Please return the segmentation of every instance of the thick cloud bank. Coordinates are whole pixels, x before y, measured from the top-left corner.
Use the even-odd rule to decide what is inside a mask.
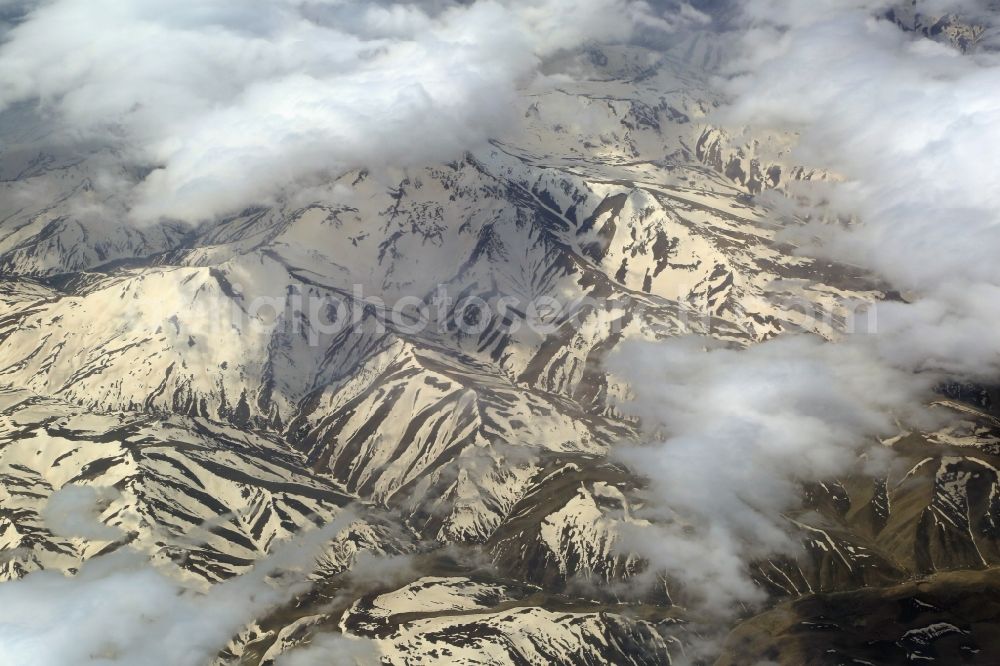
[[[746,57],[737,65],[747,70],[729,85],[736,98],[731,117],[744,122],[801,130],[800,156],[840,171],[848,181],[826,193],[833,211],[859,220],[850,226],[815,224],[799,231],[821,240],[805,250],[871,269],[886,277],[913,305],[880,308],[881,353],[890,361],[917,370],[943,370],[981,379],[996,377],[1000,355],[993,333],[1000,320],[1000,266],[995,259],[1000,243],[1000,187],[993,164],[1000,141],[1000,57],[980,51],[964,55],[951,45],[902,31],[892,21],[872,19],[873,8],[817,4],[813,12],[800,12],[791,27],[753,30],[745,35]],[[756,10],[765,21],[789,3],[773,1]]]
[[[268,0],[250,3],[232,0],[50,0],[7,12],[18,17],[0,49],[0,110],[19,104],[37,105],[53,130],[44,140],[57,146],[106,147],[103,178],[95,179],[109,194],[126,199],[133,221],[150,221],[165,217],[197,221],[267,201],[292,183],[354,167],[400,166],[450,160],[499,132],[510,120],[518,87],[534,83],[540,58],[591,41],[623,41],[637,29],[671,29],[676,12],[630,0],[475,1],[375,2],[356,0]]]
[[[992,19],[987,7],[973,2],[924,3],[912,8],[888,2],[825,0],[805,3],[794,0],[751,0],[726,17],[740,46],[722,83],[733,99],[720,118],[732,126],[797,132],[796,162],[839,172],[842,182],[798,186],[810,223],[790,220],[785,234],[806,253],[864,267],[880,275],[903,294],[905,300],[878,304],[876,333],[825,343],[791,336],[741,351],[703,350],[688,340],[633,347],[615,361],[617,369],[632,380],[638,396],[633,408],[651,429],[653,444],[625,450],[623,458],[650,477],[662,524],[633,539],[652,560],[688,583],[709,610],[724,613],[762,596],[746,575],[747,559],[795,549],[782,513],[797,506],[802,483],[848,472],[866,450],[873,464],[871,444],[897,426],[893,421],[920,424],[919,408],[937,382],[955,378],[994,382],[1000,373],[1000,262],[1000,184],[993,166],[1000,147],[1000,58],[975,43],[990,30],[961,28],[934,40],[911,28],[920,11],[956,11],[979,22]]]

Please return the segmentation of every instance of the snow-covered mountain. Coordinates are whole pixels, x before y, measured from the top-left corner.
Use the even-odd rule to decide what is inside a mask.
[[[168,575],[203,586],[245,573],[283,541],[349,510],[358,518],[326,543],[307,592],[247,625],[219,655],[220,663],[270,663],[332,633],[362,638],[387,664],[486,663],[659,664],[681,658],[691,641],[684,581],[652,576],[643,557],[629,551],[622,534],[643,523],[644,481],[608,456],[614,445],[637,437],[637,423],[618,408],[630,388],[602,363],[625,339],[703,334],[739,347],[799,329],[834,338],[848,325],[856,303],[898,297],[857,268],[804,258],[778,237],[774,217],[758,195],[793,181],[835,177],[788,163],[788,136],[738,137],[708,122],[720,100],[699,72],[720,56],[713,40],[696,34],[665,53],[634,47],[591,49],[551,64],[575,75],[556,87],[523,95],[521,128],[452,163],[397,171],[342,173],[320,189],[198,228],[167,224],[138,229],[110,220],[113,202],[92,202],[91,168],[102,156],[30,153],[30,122],[6,111],[27,137],[4,151],[0,225],[0,573],[14,580],[41,568],[76,572],[84,562],[119,549],[136,549]],[[931,574],[933,583],[1000,564],[1000,434],[986,394],[956,390],[935,407],[961,416],[944,430],[903,433],[887,443],[904,463],[893,476],[833,479],[803,489],[804,509],[787,517],[806,543],[801,558],[748,563],[760,587],[803,620],[762,615],[741,626],[726,645],[740,664],[739,640],[751,641],[762,658],[797,659],[795,632],[835,621],[844,660],[872,653],[845,619],[844,600],[862,596],[859,608],[918,602],[909,580]],[[879,629],[878,639],[921,658],[960,635],[980,662],[999,648],[968,627],[982,618],[943,619],[920,610]],[[102,539],[66,535],[47,522],[45,506],[52,496],[73,485],[110,490],[96,517],[112,530]],[[371,580],[352,579],[352,562],[374,556],[406,557],[407,566]],[[432,316],[424,326],[407,325],[421,303]],[[539,312],[527,308],[541,301],[559,305]]]

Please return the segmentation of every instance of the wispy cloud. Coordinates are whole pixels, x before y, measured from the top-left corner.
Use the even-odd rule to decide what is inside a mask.
[[[0,663],[45,666],[92,663],[104,664],[197,666],[212,661],[235,634],[249,622],[288,601],[307,587],[306,576],[325,545],[356,520],[351,512],[345,511],[329,524],[306,532],[277,546],[249,572],[203,591],[173,578],[150,564],[145,556],[128,549],[87,561],[73,577],[54,571],[38,571],[22,579],[0,584]]]

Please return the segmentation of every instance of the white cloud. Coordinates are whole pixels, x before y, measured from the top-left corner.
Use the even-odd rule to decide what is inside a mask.
[[[893,430],[895,418],[920,426],[920,406],[936,383],[951,377],[995,382],[1000,372],[1000,262],[1000,185],[994,166],[1000,146],[1000,55],[981,51],[964,54],[942,40],[935,41],[879,18],[893,2],[854,0],[752,0],[742,4],[736,33],[741,55],[727,65],[731,76],[722,83],[733,99],[719,117],[733,126],[798,132],[797,162],[838,172],[842,182],[798,185],[796,195],[813,195],[812,223],[790,225],[784,234],[808,254],[866,267],[905,294],[906,302],[883,302],[877,309],[877,333],[825,344],[801,338],[780,339],[740,351],[699,351],[689,342],[674,341],[627,350],[616,368],[633,382],[638,397],[634,407],[647,423],[662,426],[662,436],[651,435],[649,445],[623,451],[624,460],[648,476],[662,522],[632,540],[649,558],[689,584],[708,609],[723,613],[736,602],[760,600],[744,569],[748,559],[794,548],[781,514],[799,504],[801,482],[844,474],[875,437]],[[952,3],[948,6],[983,17],[980,3]]]
[[[77,485],[67,485],[50,495],[43,509],[42,516],[51,533],[62,536],[101,540],[114,540],[124,535],[123,530],[103,523],[98,517],[109,503],[121,495],[114,487],[100,487]]]
[[[760,593],[744,574],[747,560],[779,552],[794,552],[796,546],[783,513],[799,502],[802,481],[829,478],[851,469],[863,452],[878,456],[877,437],[895,433],[897,417],[916,417],[909,409],[929,384],[880,363],[866,344],[829,344],[814,337],[788,336],[739,350],[696,338],[681,338],[659,343],[631,343],[610,360],[611,368],[629,381],[637,397],[625,407],[640,418],[649,436],[646,445],[621,448],[616,456],[649,479],[655,523],[625,541],[681,582],[704,609],[724,615],[735,610],[735,602],[760,600]]]
[[[735,98],[730,118],[757,126],[795,127],[801,131],[799,157],[811,164],[836,169],[846,180],[823,193],[831,212],[855,216],[860,222],[847,226],[818,223],[792,231],[798,240],[813,236],[821,242],[805,244],[804,252],[866,267],[888,279],[913,305],[890,305],[880,311],[884,353],[893,361],[920,370],[940,369],[979,378],[994,376],[1000,368],[1000,350],[989,332],[1000,322],[1000,302],[995,297],[1000,281],[1000,265],[994,259],[1000,246],[1000,185],[992,168],[1000,140],[1000,57],[989,52],[964,55],[950,46],[899,30],[892,22],[871,19],[872,13],[848,8],[803,18],[761,57],[760,34],[746,33],[744,43],[746,73],[729,83]],[[885,3],[868,3],[870,10]]]
[[[34,572],[23,579],[0,584],[0,663],[40,666],[63,666],[67,664],[121,664],[129,666],[199,666],[212,660],[243,626],[305,590],[304,576],[326,544],[354,521],[352,513],[345,511],[328,525],[304,533],[279,545],[249,572],[200,592],[175,580],[151,566],[143,555],[127,550],[89,560],[74,577],[51,571]]]
[[[307,646],[292,650],[278,657],[275,666],[365,666],[378,663],[380,654],[377,643],[371,640],[342,634],[327,634],[315,637]]]
[[[355,167],[401,166],[448,160],[494,136],[513,119],[517,89],[533,80],[540,57],[593,40],[626,40],[636,25],[670,28],[662,10],[632,0],[424,2],[312,1],[270,0],[248,4],[234,0],[55,0],[37,5],[8,35],[0,51],[0,108],[36,99],[58,133],[46,140],[64,144],[87,140],[112,147],[117,159],[137,173],[152,167],[132,195],[131,217],[142,222],[167,217],[196,221],[264,201],[294,183]]]

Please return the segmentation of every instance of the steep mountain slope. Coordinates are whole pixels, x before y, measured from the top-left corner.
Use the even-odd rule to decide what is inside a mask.
[[[356,499],[329,481],[309,473],[301,457],[275,438],[248,433],[202,420],[126,413],[103,414],[19,390],[0,391],[0,473],[3,505],[0,538],[4,555],[1,574],[8,580],[41,568],[74,569],[88,559],[126,546],[145,553],[180,575],[216,582],[246,571],[276,543],[290,537],[306,526],[325,523]],[[45,510],[54,493],[79,485],[108,491],[95,519],[110,529],[99,537],[54,531]],[[359,521],[341,543],[331,544],[329,556],[343,568],[358,550],[397,551],[392,530]]]

